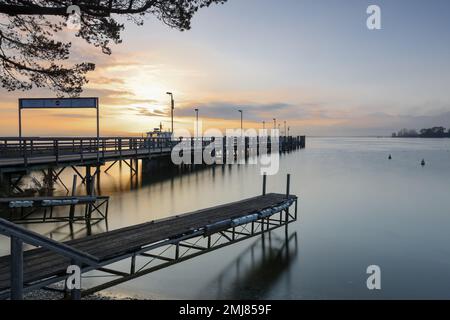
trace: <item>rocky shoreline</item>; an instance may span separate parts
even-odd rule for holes
[[[39,289],[24,294],[24,300],[59,300],[64,299],[64,294],[61,292],[49,290]],[[82,298],[82,300],[140,300],[136,297],[126,296],[120,296],[107,293],[94,293],[96,294],[89,295]],[[56,290],[61,290],[64,286],[61,284],[55,284],[50,287]]]

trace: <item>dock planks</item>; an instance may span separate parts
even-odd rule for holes
[[[68,241],[64,243],[99,258],[102,263],[130,253],[136,252],[141,248],[151,244],[187,233],[213,223],[245,216],[251,213],[282,204],[286,199],[286,195],[272,193],[231,203],[172,217],[123,228],[79,239]],[[38,248],[24,252],[24,282],[27,283],[65,274],[67,266],[71,263],[68,259],[42,248]],[[10,256],[2,256],[0,260],[0,291],[7,290],[10,286]],[[292,199],[296,199],[296,196],[288,196]]]

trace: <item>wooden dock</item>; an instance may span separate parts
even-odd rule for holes
[[[30,168],[44,168],[55,165],[60,166],[95,165],[100,165],[106,162],[116,161],[124,159],[140,159],[170,156],[172,149],[181,141],[164,138],[109,137],[102,137],[98,140],[91,137],[72,138],[64,137],[54,137],[48,138],[30,137],[21,139],[15,138],[0,138],[0,172],[18,172]],[[279,146],[280,151],[288,151],[305,147],[305,137],[280,137]],[[212,142],[212,138],[203,138],[199,142],[203,149]],[[188,138],[191,142],[193,150],[195,138]],[[225,146],[227,138],[223,137]],[[245,148],[249,148],[247,140]]]
[[[89,195],[91,192],[92,180],[103,168],[105,173],[118,163],[125,163],[130,169],[130,177],[137,176],[140,159],[143,165],[166,162],[171,163],[171,155],[174,148],[181,142],[186,145],[191,154],[190,161],[180,165],[185,166],[194,166],[194,156],[195,152],[201,152],[214,141],[214,138],[182,138],[175,140],[168,138],[105,137],[97,139],[90,137],[53,137],[49,138],[31,137],[19,139],[15,138],[0,138],[0,183],[8,186],[9,193],[17,192],[20,194],[25,193],[20,186],[22,179],[34,170],[41,170],[49,181],[58,182],[68,189],[59,178],[62,172],[67,168],[72,169],[86,185]],[[236,137],[231,138],[223,137],[223,150],[215,154],[216,158],[224,164],[243,157],[247,159],[252,155],[258,155],[262,152],[272,152],[272,143],[269,136],[265,147],[259,144],[260,140],[252,141],[247,136],[242,142],[243,150],[238,151],[238,141]],[[287,152],[305,148],[305,136],[289,137],[278,137],[277,146],[278,152]],[[187,151],[183,147],[183,152]]]
[[[286,226],[297,219],[297,196],[286,194],[265,194],[255,197],[164,219],[149,222],[66,242],[63,244],[97,260],[96,266],[80,263],[83,272],[95,270],[115,275],[120,278],[94,288],[85,289],[85,295],[129,280],[172,264],[180,262],[198,255],[253,236],[258,235],[282,226]],[[69,265],[73,264],[73,260],[46,248],[39,248],[23,252],[23,287],[24,291],[40,288],[62,280],[67,276],[66,270]],[[11,256],[2,256],[0,260],[0,297],[8,297],[11,291]],[[121,270],[113,270],[105,267],[111,264],[131,257],[131,266],[129,272]],[[136,256],[144,257],[162,262],[160,265],[137,269],[136,262]],[[150,251],[173,245],[173,256],[151,253]],[[0,233],[9,234],[6,227],[2,228],[0,223]],[[289,208],[295,204],[295,213],[289,212]],[[205,245],[198,244],[200,240],[206,241]],[[193,244],[192,239],[198,240]]]

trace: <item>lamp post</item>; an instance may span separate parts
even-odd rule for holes
[[[274,129],[276,129],[276,118],[273,118],[274,125]]]
[[[173,93],[169,92],[166,92],[167,95],[170,95],[171,99],[171,132],[173,136],[174,128],[174,119],[173,121],[174,113],[174,102]]]
[[[287,123],[288,122],[284,121],[284,134],[286,137],[287,133]]]
[[[265,121],[262,121],[263,125],[263,129],[265,129]]]
[[[195,109],[196,115],[196,135],[198,139],[199,136],[199,131],[198,133],[199,125],[199,109],[197,108]]]

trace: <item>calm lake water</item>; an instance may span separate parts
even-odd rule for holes
[[[331,138],[307,138],[307,149],[280,156],[280,174],[268,178],[268,192],[285,192],[286,173],[292,173],[291,191],[299,196],[299,221],[290,225],[287,239],[283,229],[273,232],[270,238],[257,237],[198,257],[107,290],[110,294],[159,299],[291,299],[368,298],[450,298],[450,139]],[[218,166],[180,175],[165,173],[162,169],[144,173],[137,186],[130,183],[129,168],[116,166],[110,174],[101,176],[101,193],[111,196],[108,224],[100,223],[93,227],[93,232],[97,233],[160,218],[249,197],[260,194],[262,180],[257,166]],[[34,225],[29,227],[58,240],[70,238],[69,228],[64,225]],[[381,291],[369,291],[366,286],[366,268],[373,264],[381,266]],[[3,237],[0,244],[0,254],[8,254],[8,245]],[[86,230],[79,225],[74,237],[86,236]],[[69,186],[73,173],[68,170],[63,178]],[[87,278],[84,283],[95,283],[99,279]],[[419,166],[423,157],[426,161],[426,167]],[[387,160],[390,153],[394,159]]]

